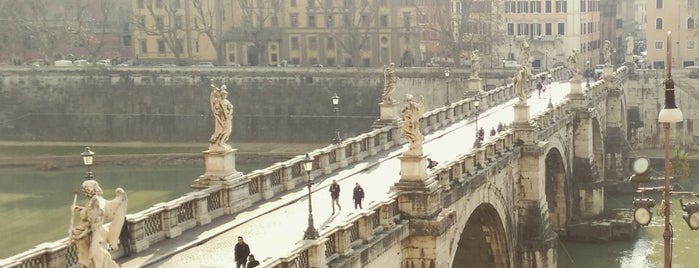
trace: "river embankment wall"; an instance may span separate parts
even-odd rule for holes
[[[228,98],[234,106],[234,120],[231,141],[250,142],[314,142],[333,139],[335,129],[339,129],[343,137],[350,137],[367,131],[378,116],[383,82],[383,68],[193,68],[180,67],[162,68],[97,68],[3,68],[0,77],[0,140],[19,141],[108,141],[187,142],[207,140],[213,129],[213,119],[209,102],[211,80],[218,84],[227,84]],[[406,93],[424,97],[425,109],[429,110],[461,98],[468,75],[467,70],[452,70],[450,79],[445,78],[442,68],[398,68],[395,73],[400,77],[394,98],[402,103]],[[339,95],[338,113],[334,112],[330,97],[335,94]]]

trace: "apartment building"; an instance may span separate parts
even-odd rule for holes
[[[533,68],[543,68],[566,64],[566,60],[574,48],[580,52],[580,69],[584,70],[601,62],[601,51],[604,41],[600,37],[601,24],[600,5],[600,0],[530,0],[528,1],[505,1],[505,14],[507,29],[507,39],[504,45],[500,47],[500,53],[510,59],[522,61],[521,47],[525,39],[530,46],[530,61]]]
[[[699,65],[699,51],[697,48],[697,33],[697,21],[694,17],[699,10],[699,1],[695,0],[646,0],[647,14],[647,20],[649,24],[646,29],[647,47],[647,62],[655,69],[661,69],[665,68],[668,31],[672,31],[672,63],[674,67],[681,67]]]

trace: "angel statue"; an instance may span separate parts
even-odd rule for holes
[[[96,180],[85,180],[82,184],[82,192],[88,199],[85,206],[76,206],[77,194],[75,194],[72,209],[73,214],[76,210],[79,214],[80,222],[74,226],[73,221],[74,217],[71,217],[71,228],[69,232],[70,241],[75,243],[77,249],[78,261],[82,267],[97,268],[105,268],[119,267],[117,263],[113,261],[107,249],[116,250],[119,248],[119,237],[125,218],[127,207],[127,197],[122,187],[115,190],[116,197],[111,200],[107,200],[102,197],[103,192]],[[108,230],[104,225],[107,221],[111,221]]]
[[[394,63],[390,63],[389,65],[384,67],[384,88],[382,94],[382,103],[393,103],[395,102],[392,96],[394,91],[395,91],[396,85],[398,78],[395,73],[394,67]]]
[[[525,38],[522,42],[521,51],[522,49],[522,57],[523,57],[522,61],[522,65],[527,65],[527,67],[530,63],[530,46],[526,39]]]
[[[424,111],[424,105],[422,101],[419,103],[413,100],[413,96],[410,94],[406,94],[406,101],[405,106],[402,111],[402,115],[403,125],[401,129],[401,134],[407,138],[409,142],[409,148],[405,155],[421,156],[423,153],[422,145],[424,138],[420,130],[420,119]]]
[[[569,67],[571,71],[574,78],[579,78],[579,73],[578,59],[579,55],[578,51],[574,48],[572,50],[572,55],[568,57]]]
[[[471,59],[471,78],[478,78],[481,68],[481,62],[480,53],[477,49],[472,52]]]
[[[611,43],[609,40],[605,40],[604,42],[603,53],[605,65],[610,66],[611,64]]]
[[[633,55],[634,45],[634,37],[629,33],[628,33],[625,39],[626,43],[626,55]]]
[[[528,75],[528,71],[526,67],[527,66],[521,65],[512,80],[514,85],[515,91],[521,103],[526,103],[526,99],[525,86],[527,83]]]
[[[230,145],[227,145],[232,129],[233,106],[227,99],[228,93],[226,90],[226,85],[222,85],[220,88],[215,85],[212,80],[211,86],[210,103],[212,112],[214,116],[214,131],[210,139],[210,151],[227,151],[231,149]]]

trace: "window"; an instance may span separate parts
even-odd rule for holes
[[[165,41],[162,39],[158,39],[157,44],[158,42],[158,53],[162,54],[165,53]]]
[[[311,50],[316,50],[318,49],[317,38],[318,37],[312,36],[310,37],[308,37],[308,48]]]
[[[517,3],[514,1],[508,1],[508,3],[506,5],[506,12],[509,13],[516,13]]]
[[[380,18],[380,26],[383,27],[388,27],[388,16],[386,15],[381,15]]]
[[[175,9],[180,9],[180,0],[171,0],[172,7]]]
[[[665,69],[665,66],[664,61],[654,61],[653,64],[653,68],[656,69]]]
[[[163,3],[162,0],[156,0],[156,8],[162,8]]]
[[[545,26],[545,35],[552,35],[552,24],[550,23],[546,23]]]
[[[403,12],[403,24],[404,28],[410,28],[411,26],[411,13],[409,12]]]
[[[582,12],[586,12],[586,2],[588,1],[584,0],[580,0],[580,11]]]
[[[326,18],[326,26],[327,28],[331,28],[334,27],[334,16],[332,15],[328,15]]]
[[[291,37],[291,50],[299,50],[300,47],[299,42],[299,37],[293,36],[295,37]]]
[[[155,17],[156,27],[161,30],[164,28],[164,21],[163,16],[157,16]]]
[[[660,9],[663,8],[663,0],[656,0],[656,8]]]
[[[663,19],[661,18],[657,18],[655,24],[656,29],[663,29]]]
[[[147,40],[145,39],[140,39],[139,41],[140,53],[145,53],[149,52],[147,50]]]
[[[328,58],[327,61],[327,65],[328,67],[335,66],[335,59],[333,58]]]
[[[507,27],[508,35],[512,36],[513,34],[514,36],[514,24],[512,23],[508,23]]]
[[[655,44],[655,49],[663,49],[664,42],[662,41],[656,41]]]
[[[183,16],[181,15],[177,15],[175,18],[175,29],[177,29],[179,30],[183,28]]]
[[[560,35],[565,35],[565,23],[558,23],[558,27],[557,34]]]
[[[546,1],[545,4],[545,13],[551,13],[552,11],[552,5],[551,1]]]
[[[309,15],[308,18],[308,27],[316,27],[316,20],[314,15]]]
[[[315,1],[313,0],[308,0],[308,8],[314,8],[315,4]]]
[[[690,18],[687,19],[687,28],[689,29],[693,29],[695,28],[695,24],[694,19],[690,17]]]
[[[351,27],[352,25],[352,21],[350,16],[346,14],[344,14],[343,17],[343,26],[347,27]]]
[[[528,13],[528,2],[526,1],[518,1],[517,4],[517,13]]]
[[[142,9],[144,8],[144,0],[138,0],[137,3],[137,8]]]
[[[694,40],[691,40],[687,41],[687,49],[695,49],[695,42]]]
[[[138,16],[137,19],[137,23],[138,25],[136,26],[143,28],[145,28],[146,24],[146,20],[145,16]]]
[[[530,3],[530,12],[533,13],[541,13],[541,2],[539,1],[533,1],[531,2]]]
[[[366,28],[370,26],[370,22],[369,17],[368,15],[361,15],[360,20],[361,26]]]
[[[299,26],[298,13],[293,13],[291,14],[290,15],[290,26],[293,27],[297,27]]]
[[[296,0],[290,0],[290,7],[296,7]]]
[[[326,42],[326,49],[329,50],[334,50],[335,48],[335,42],[333,37],[327,37]]]
[[[131,44],[131,36],[129,35],[126,35],[122,36],[122,45],[125,46],[130,46]]]
[[[184,40],[182,39],[177,39],[177,43],[176,50],[177,53],[181,53],[185,50],[183,49],[184,47]]]
[[[531,34],[534,36],[541,36],[541,24],[531,24]]]
[[[566,0],[557,0],[556,3],[556,13],[566,13],[567,11],[567,4]]]

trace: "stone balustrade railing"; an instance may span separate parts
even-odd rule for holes
[[[213,219],[226,215],[235,214],[250,207],[255,203],[271,199],[286,191],[305,185],[306,177],[302,174],[301,161],[305,156],[300,155],[286,161],[275,164],[267,168],[253,171],[234,181],[227,181],[222,184],[198,191],[188,193],[181,197],[171,201],[157,204],[146,210],[127,215],[125,224],[127,232],[122,233],[123,241],[129,241],[111,254],[114,259],[123,256],[125,249],[132,253],[138,253],[163,240],[176,237],[194,227],[208,224]],[[400,133],[400,121],[396,124],[377,129],[308,153],[314,159],[312,175],[316,176],[330,173],[379,152],[404,143]],[[27,251],[0,261],[0,267],[6,268],[25,267],[72,267],[78,264],[75,246],[66,239],[41,244]],[[467,98],[425,113],[421,120],[422,133],[428,133],[475,114],[476,110],[472,98]],[[470,154],[463,163],[464,169],[458,174],[470,174],[479,168],[483,168],[487,160],[513,146],[512,133],[507,131],[500,142],[488,142],[479,150]],[[480,94],[481,98],[480,107],[486,109],[514,98],[515,93],[511,83]],[[311,255],[320,253],[306,248],[292,254],[294,260],[302,260]],[[333,233],[327,240],[333,243],[345,243],[349,234],[339,235]],[[556,77],[565,76],[566,70],[562,68],[551,69]],[[347,245],[329,247],[342,253],[347,249]],[[380,204],[378,215],[384,215],[386,209]],[[384,219],[380,219],[381,226],[387,225]],[[541,73],[532,77],[538,78],[547,74]],[[363,216],[358,222],[367,221]],[[368,223],[359,223],[359,227]],[[326,257],[332,260],[332,254]],[[362,233],[360,237],[369,235]],[[529,81],[534,84],[535,79]]]

